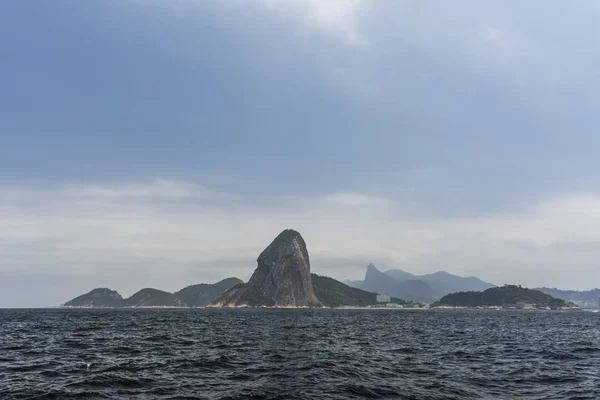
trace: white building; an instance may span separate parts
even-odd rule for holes
[[[389,296],[378,294],[376,297],[376,301],[379,303],[388,303],[391,301],[391,297]]]

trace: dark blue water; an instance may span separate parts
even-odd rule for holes
[[[147,310],[0,310],[0,399],[120,398],[127,399],[343,399],[362,398],[387,399],[600,399],[600,314],[577,312],[342,310]]]

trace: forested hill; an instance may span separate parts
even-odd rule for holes
[[[564,300],[555,298],[538,290],[529,289],[514,285],[506,285],[506,286],[491,288],[481,292],[460,292],[449,294],[443,297],[437,302],[432,305],[435,306],[474,307],[497,306],[513,305],[519,303],[533,304],[539,307],[564,307],[568,305]]]
[[[311,274],[312,278],[312,282],[315,293],[323,305],[327,307],[354,306],[364,307],[378,304],[377,299],[378,294],[351,287],[332,278]],[[391,298],[389,302],[408,306],[416,303],[406,301],[396,298]]]

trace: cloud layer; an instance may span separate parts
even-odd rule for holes
[[[435,218],[411,214],[410,207],[392,200],[355,193],[332,193],[303,198],[272,198],[261,206],[237,205],[238,196],[212,192],[194,183],[156,180],[131,184],[113,184],[67,185],[49,188],[7,187],[0,189],[0,255],[4,261],[0,267],[0,274],[6,277],[48,276],[78,278],[78,287],[59,287],[34,301],[36,305],[51,305],[99,284],[98,280],[128,294],[142,286],[152,286],[172,290],[197,282],[209,282],[234,275],[246,280],[254,269],[256,257],[282,229],[291,228],[299,230],[307,240],[314,272],[342,279],[360,279],[368,262],[375,262],[384,267],[402,267],[416,274],[444,270],[463,275],[475,275],[498,284],[509,283],[585,288],[598,277],[597,266],[600,261],[600,234],[594,227],[600,223],[599,195],[573,194],[550,199],[517,212],[469,218]]]

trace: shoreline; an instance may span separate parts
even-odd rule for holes
[[[224,310],[245,309],[267,309],[272,310],[276,309],[285,310],[406,310],[410,311],[419,310],[468,310],[491,311],[577,311],[600,312],[600,309],[562,308],[557,309],[535,308],[526,308],[522,309],[498,307],[452,307],[448,306],[440,307],[372,307],[351,306],[331,307],[280,307],[264,306],[252,307],[248,306],[228,307],[213,307],[209,306],[201,307],[171,306],[151,306],[129,307],[95,307],[61,306],[59,307],[49,307],[29,308],[32,309],[61,309],[94,310],[129,310],[152,309],[174,309],[183,310],[206,309]]]

